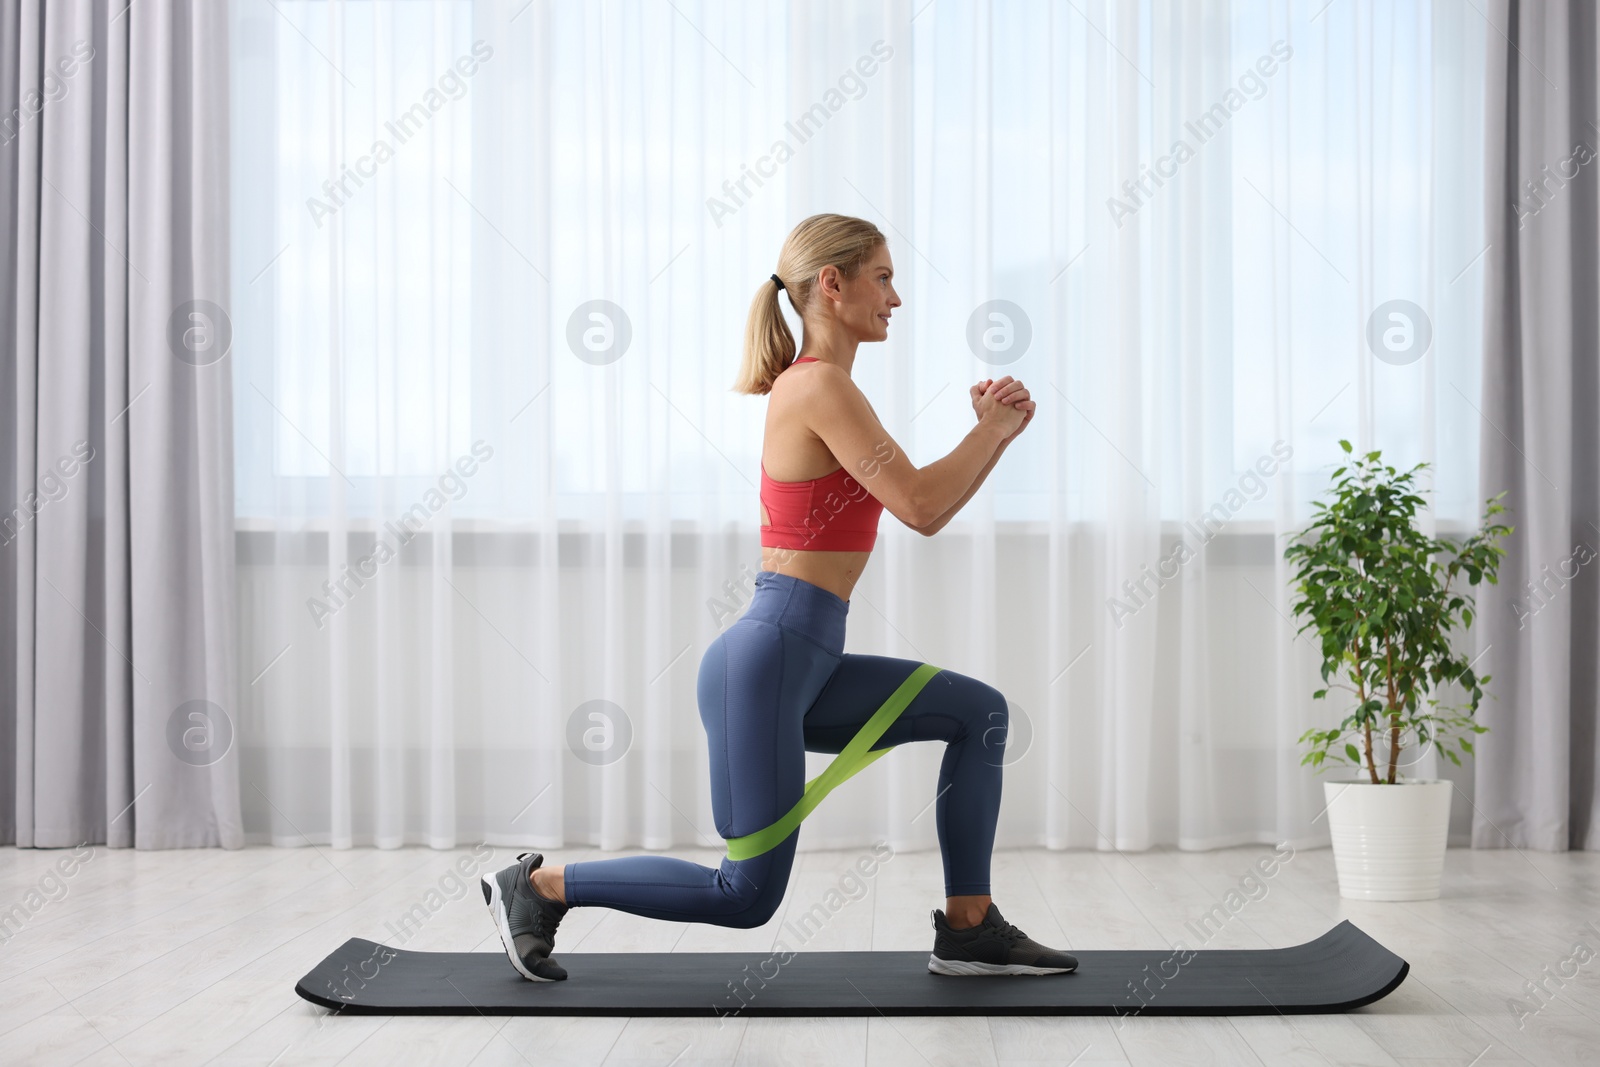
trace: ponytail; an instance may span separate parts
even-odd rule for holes
[[[796,342],[780,307],[780,292],[788,291],[792,307],[803,319],[817,276],[824,266],[834,265],[844,277],[854,280],[869,255],[887,240],[872,222],[831,213],[810,216],[797,225],[786,240],[780,255],[777,273],[760,285],[749,309],[739,376],[732,389],[737,392],[753,395],[766,395],[779,374],[794,361],[797,351]]]

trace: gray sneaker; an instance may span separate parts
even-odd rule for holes
[[[558,981],[567,979],[567,972],[549,955],[553,950],[556,927],[569,909],[569,905],[548,899],[535,892],[530,883],[530,872],[541,865],[543,857],[539,852],[521,853],[516,863],[497,872],[484,874],[481,879],[483,894],[511,963],[524,977],[534,981]]]
[[[942,909],[933,909],[932,916],[936,937],[934,949],[929,961],[929,971],[936,974],[969,976],[978,975],[1040,975],[1073,972],[1077,966],[1076,958],[1067,953],[1038,944],[1002,917],[996,905],[991,902],[983,921],[972,928],[952,929]]]

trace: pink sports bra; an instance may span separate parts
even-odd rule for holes
[[[761,526],[761,545],[765,547],[825,551],[870,551],[874,546],[883,505],[842,467],[819,478],[797,482],[779,482],[768,477],[763,461],[759,499],[768,511],[770,523]],[[803,356],[793,362],[814,361],[815,357]]]

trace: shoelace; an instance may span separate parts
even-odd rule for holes
[[[1002,921],[993,927],[997,936],[1004,940],[1009,944],[1013,945],[1027,939],[1027,935],[1008,921]]]
[[[552,916],[549,910],[541,905],[549,903],[535,893],[535,897],[540,901],[540,906],[535,907],[530,930],[526,931],[551,947],[553,953],[556,932],[560,921],[560,916]]]

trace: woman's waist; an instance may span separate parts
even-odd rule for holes
[[[826,591],[847,604],[872,554],[871,550],[817,550],[762,546],[762,573],[771,572],[798,579]]]
[[[741,618],[766,621],[799,633],[827,648],[842,652],[849,605],[848,600],[831,590],[800,575],[763,569],[757,573],[751,602]]]

